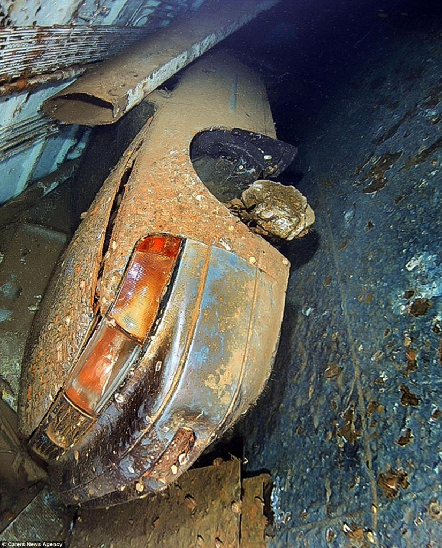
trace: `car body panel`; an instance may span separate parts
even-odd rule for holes
[[[219,54],[206,57],[188,69],[172,94],[153,94],[157,110],[152,122],[146,125],[104,184],[68,248],[34,326],[28,346],[20,396],[20,428],[34,450],[48,461],[52,484],[66,503],[94,501],[98,504],[109,504],[140,496],[164,487],[190,466],[203,450],[253,404],[267,381],[277,347],[290,263],[269,243],[251,231],[208,191],[194,171],[189,152],[194,135],[212,128],[240,127],[274,137],[274,128],[264,88],[254,73],[230,57]],[[183,248],[155,325],[146,340],[140,341],[140,352],[106,402],[85,413],[65,396],[87,342],[104,318],[109,318],[132,256],[140,239],[157,233],[182,238]]]

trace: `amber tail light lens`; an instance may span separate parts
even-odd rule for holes
[[[141,350],[142,346],[153,326],[158,315],[160,304],[171,278],[181,245],[181,238],[169,236],[149,236],[140,241],[136,247],[124,277],[116,300],[106,318],[102,320],[80,356],[79,361],[65,393],[66,397],[77,407],[89,414],[97,413],[121,381]]]
[[[111,326],[107,321],[103,321],[90,340],[79,360],[79,366],[66,392],[67,398],[79,408],[89,414],[93,414],[96,410],[104,396],[116,385],[121,377],[120,374],[125,372],[139,352],[139,345],[125,334],[116,328]]]
[[[140,242],[136,249],[118,296],[110,314],[117,324],[139,341],[143,341],[151,328],[156,317],[164,290],[169,280],[180,246],[180,239],[171,237],[149,237]]]

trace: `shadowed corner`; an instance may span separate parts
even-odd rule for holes
[[[291,275],[296,271],[311,261],[320,246],[320,234],[315,229],[311,229],[306,235],[301,238],[287,242],[283,242],[279,248],[280,252],[287,257],[291,264]],[[288,304],[287,302],[286,309]]]
[[[46,473],[28,454],[18,435],[17,415],[6,402],[0,399],[0,532],[4,530],[8,525],[34,498],[43,488],[47,480]]]

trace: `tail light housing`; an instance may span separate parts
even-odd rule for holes
[[[160,304],[169,285],[182,243],[181,238],[165,235],[146,237],[138,242],[122,282],[115,302],[96,329],[83,350],[65,392],[65,396],[73,405],[89,415],[97,414],[112,394],[138,356],[156,321],[160,308]]]

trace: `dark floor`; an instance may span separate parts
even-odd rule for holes
[[[273,503],[275,526],[271,547],[333,547],[360,546],[437,548],[442,545],[441,432],[442,387],[440,379],[442,363],[442,283],[441,152],[440,121],[442,116],[440,27],[436,15],[425,13],[406,13],[391,14],[390,32],[374,30],[362,39],[362,46],[341,77],[308,125],[293,125],[293,141],[301,135],[300,155],[293,172],[304,174],[299,186],[315,209],[317,219],[315,231],[288,251],[293,264],[281,345],[273,377],[265,395],[240,425],[249,469],[268,469],[275,480]]]

